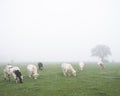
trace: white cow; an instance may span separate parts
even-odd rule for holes
[[[5,81],[8,77],[10,82],[10,77],[13,76],[13,77],[16,81],[17,84],[18,81],[18,79],[20,83],[23,83],[23,77],[20,71],[20,68],[15,66],[9,65],[5,65],[7,66],[3,69],[4,77]]]
[[[31,79],[33,75],[34,79],[37,79],[39,74],[38,75],[37,68],[35,65],[31,64],[27,65],[28,74]]]
[[[81,71],[83,71],[85,63],[83,62],[79,62],[78,64],[79,66]]]
[[[62,63],[61,67],[64,75],[65,76],[72,74],[74,76],[76,76],[76,72],[74,68],[73,68],[71,64],[66,63]]]

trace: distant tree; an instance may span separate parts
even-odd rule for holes
[[[102,61],[106,61],[105,58],[105,57],[109,57],[107,56],[111,55],[111,52],[109,47],[105,45],[98,45],[96,46],[91,50],[92,56],[96,56],[100,58],[101,58]]]

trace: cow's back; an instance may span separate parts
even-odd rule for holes
[[[31,64],[30,64],[28,66],[27,64],[27,69],[30,73],[31,72],[35,74],[39,74],[37,72],[37,67],[35,65]]]
[[[29,71],[33,71],[34,65],[30,64],[28,65],[27,66],[27,70]]]
[[[69,70],[72,68],[71,64],[65,63],[64,63],[60,66],[64,69]]]

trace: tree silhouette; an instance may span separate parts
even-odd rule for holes
[[[104,61],[106,56],[107,58],[110,54],[111,56],[111,52],[109,47],[105,45],[98,45],[91,50],[92,56],[96,56],[100,58],[101,58],[102,61]]]

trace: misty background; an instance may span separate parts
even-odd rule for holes
[[[103,44],[109,46],[111,51],[112,55],[107,58],[108,60],[113,61],[120,61],[119,51],[120,47],[119,43],[120,39],[120,2],[119,0],[0,0],[0,62],[10,62],[11,60],[18,61],[95,61],[99,58],[91,56],[91,51],[96,45]]]

